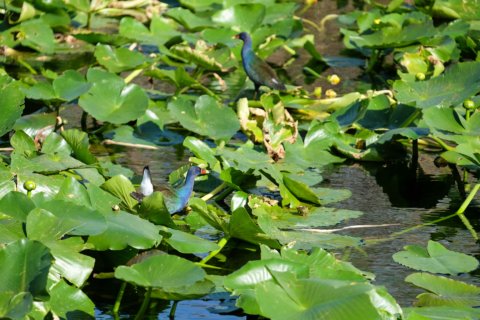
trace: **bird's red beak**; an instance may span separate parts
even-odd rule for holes
[[[203,168],[201,168],[200,174],[202,174],[203,175],[208,173],[208,170],[207,170]]]
[[[234,39],[240,39],[239,34],[235,34],[237,35],[233,36]]]

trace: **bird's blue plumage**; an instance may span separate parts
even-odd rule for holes
[[[165,205],[170,214],[173,214],[182,211],[186,206],[191,195],[193,191],[194,181],[197,176],[206,172],[198,167],[194,166],[189,168],[185,181],[182,185],[174,189],[168,189],[163,191]],[[151,174],[148,166],[146,166],[143,172],[143,176],[139,191],[140,192],[131,194],[137,199],[152,194],[154,189],[153,183],[151,179]]]
[[[265,62],[258,57],[255,53],[252,48],[252,41],[250,36],[247,33],[243,32],[238,35],[239,39],[243,40],[243,46],[241,52],[242,60],[242,64],[245,71],[248,77],[254,82],[256,91],[262,85],[269,87],[273,89],[284,90],[286,89],[284,84],[279,80],[274,70]]]

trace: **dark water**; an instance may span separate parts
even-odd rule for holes
[[[334,228],[353,226],[361,227],[346,230],[339,233],[361,237],[367,241],[365,246],[351,251],[344,259],[351,261],[356,267],[375,274],[376,278],[374,284],[384,286],[402,307],[410,307],[421,290],[404,282],[405,277],[414,271],[395,263],[392,258],[393,254],[401,250],[405,245],[414,244],[425,246],[430,239],[439,241],[449,249],[480,257],[480,248],[458,218],[453,218],[431,226],[424,226],[413,231],[394,237],[390,237],[395,233],[413,226],[420,225],[454,213],[462,203],[456,184],[448,169],[440,169],[433,166],[433,157],[422,156],[415,171],[410,170],[408,164],[346,164],[329,168],[324,173],[324,181],[321,186],[337,189],[348,189],[353,193],[350,198],[333,206],[363,211],[364,215]],[[119,163],[131,168],[139,175],[144,164],[149,164],[153,171],[156,182],[163,183],[169,172],[187,161],[189,155],[172,147],[165,147],[155,151],[114,147],[108,151],[116,155]],[[231,315],[222,315],[211,313],[209,309],[219,305],[221,301],[207,298],[203,299],[179,302],[176,313],[176,319],[238,319],[243,317]],[[102,279],[92,282],[92,287],[86,288],[89,295],[93,294],[96,304],[100,303],[97,316],[101,319],[111,318],[107,312],[112,306],[119,283],[114,281],[106,287]],[[123,298],[122,309],[126,304],[124,319],[137,311],[143,295],[130,289],[129,298]],[[159,302],[151,311],[151,318],[167,318],[171,307],[170,302]],[[474,227],[479,230],[478,217],[480,213],[479,200],[478,196],[467,212],[467,216]],[[475,284],[480,285],[480,276],[476,274],[465,274],[453,278]],[[233,268],[241,266],[246,261],[237,261],[240,254],[228,254]],[[98,286],[102,286],[105,292],[100,292]]]

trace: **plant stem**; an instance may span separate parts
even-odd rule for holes
[[[458,210],[454,213],[448,216],[440,218],[436,220],[411,227],[398,232],[394,233],[390,236],[391,238],[410,232],[425,226],[437,224],[439,222],[447,220],[453,217],[458,216],[462,221],[472,235],[475,240],[478,240],[478,236],[466,217],[464,216],[464,212],[477,193],[480,189],[480,184],[476,184],[472,190],[462,204]]]
[[[127,84],[129,83],[142,73],[144,69],[143,68],[141,69],[137,69],[133,71],[124,79],[124,83]]]
[[[134,319],[135,320],[140,320],[144,318],[144,315],[147,310],[150,303],[150,299],[152,291],[152,289],[150,286],[145,293],[144,299],[140,308]]]
[[[418,116],[421,112],[421,110],[420,109],[416,109],[400,126],[402,128],[408,127]]]
[[[211,252],[210,253],[210,254],[199,262],[199,264],[205,264],[211,259],[219,253],[224,247],[227,243],[229,239],[228,237],[224,237],[218,241],[219,248],[218,249]]]
[[[201,197],[202,200],[207,201],[211,199],[212,198],[226,187],[227,187],[227,185],[224,181],[223,183],[216,187],[215,189]]]
[[[445,150],[449,151],[453,151],[454,149],[453,147],[449,146],[439,138],[432,135],[429,135],[429,137],[433,139],[435,141]]]
[[[467,229],[468,229],[472,236],[475,240],[478,240],[478,236],[472,225],[470,224],[469,220],[465,217],[464,212],[467,208],[480,188],[480,184],[476,184],[465,200],[457,211],[456,213],[462,221]]]
[[[114,304],[112,312],[115,314],[118,314],[121,302],[122,299],[126,288],[127,282],[122,282],[122,284],[118,292],[117,297]]]
[[[87,132],[87,123],[88,113],[85,111],[82,112],[81,121],[81,125],[82,131]]]
[[[177,306],[179,302],[178,300],[175,300],[172,305],[169,315],[169,319],[174,319]]]

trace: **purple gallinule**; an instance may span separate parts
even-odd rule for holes
[[[273,89],[286,90],[285,85],[281,82],[273,69],[264,61],[258,57],[255,53],[252,48],[252,40],[248,33],[242,32],[235,37],[243,41],[243,46],[241,51],[242,61],[243,67],[247,75],[254,84],[255,88],[255,97],[258,94],[260,86],[264,85]]]
[[[188,171],[184,183],[175,188],[169,188],[160,190],[164,196],[164,202],[170,214],[173,214],[181,211],[185,208],[192,193],[195,178],[199,175],[208,173],[206,170],[196,166],[191,166]],[[146,196],[150,195],[154,192],[154,188],[149,167],[145,165],[143,172],[143,178],[138,192],[132,192],[133,197],[140,201]]]

